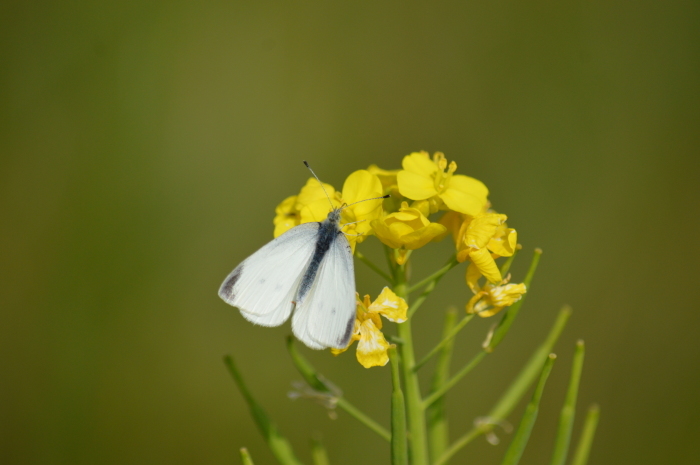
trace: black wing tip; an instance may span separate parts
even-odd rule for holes
[[[218,293],[221,298],[227,301],[233,300],[235,296],[233,289],[236,283],[240,277],[243,270],[243,266],[238,266],[225,280],[222,284],[220,288]]]
[[[338,343],[341,346],[338,348],[346,348],[350,340],[354,328],[355,318],[355,314],[349,320],[346,326],[345,331],[342,338],[340,339]]]

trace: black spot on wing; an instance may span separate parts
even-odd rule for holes
[[[232,300],[235,296],[233,293],[233,289],[236,283],[240,277],[244,266],[240,265],[229,275],[221,286],[219,292],[219,296],[223,298],[228,300]]]
[[[346,327],[344,334],[340,341],[338,341],[338,347],[347,347],[349,341],[354,328],[355,318],[354,314],[349,320]]]

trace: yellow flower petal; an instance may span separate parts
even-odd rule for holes
[[[389,346],[381,331],[378,330],[372,320],[366,320],[361,324],[360,329],[361,337],[359,341],[356,353],[357,359],[366,369],[374,366],[385,366],[389,359],[387,351]]]
[[[488,249],[499,256],[506,257],[513,255],[517,246],[517,233],[515,229],[510,228],[506,230],[505,236],[495,237],[490,240],[487,246]]]
[[[426,217],[430,215],[431,211],[431,208],[430,201],[426,200],[420,200],[418,201],[414,201],[411,205],[411,207],[420,211],[422,215],[426,216]]]
[[[352,173],[346,180],[343,186],[342,195],[343,201],[349,205],[357,202],[361,202],[351,207],[357,219],[368,219],[367,217],[372,216],[371,220],[377,217],[381,211],[382,199],[368,200],[372,198],[381,197],[383,193],[382,185],[379,179],[374,175],[365,170],[359,170]]]
[[[303,206],[300,210],[301,223],[316,222],[321,222],[326,219],[331,210],[331,204],[329,204],[328,199],[324,197],[325,198],[318,199],[310,203]],[[337,205],[337,201],[332,203]]]
[[[369,311],[379,313],[389,320],[398,323],[404,322],[407,318],[407,312],[408,306],[406,302],[403,298],[399,297],[388,287],[384,287],[382,291],[375,301],[368,307]]]
[[[440,240],[446,236],[448,232],[446,227],[437,223],[430,223],[430,224],[406,235],[402,237],[402,241],[406,249],[410,250],[414,250],[422,247],[431,241],[436,241]]]
[[[505,306],[509,306],[518,301],[519,301],[526,292],[526,286],[523,282],[519,284],[509,284],[491,287],[490,294],[491,300],[494,305]]]
[[[429,177],[424,176],[413,172],[404,170],[399,172],[397,176],[399,191],[403,196],[413,200],[424,200],[434,196],[438,193],[434,186],[433,180]]]
[[[430,176],[438,171],[438,167],[436,163],[431,160],[428,153],[424,151],[420,152],[414,152],[404,157],[402,161],[402,166],[404,170],[425,176]]]
[[[482,275],[477,266],[473,262],[468,265],[466,276],[466,280],[467,284],[472,291],[472,292],[477,293],[479,288],[478,284],[478,280],[480,279]]]
[[[394,249],[397,249],[401,247],[401,243],[398,236],[394,235],[394,234],[384,221],[380,220],[372,220],[371,225],[375,235],[379,238],[381,242]]]
[[[372,163],[367,169],[370,173],[378,177],[382,185],[384,192],[386,192],[392,188],[392,187],[397,185],[396,177],[399,171],[400,170],[385,170],[380,168],[376,165]]]
[[[297,195],[288,197],[275,208],[276,217],[272,220],[275,227],[273,235],[275,238],[292,228],[300,224],[300,217],[299,213],[295,208],[297,200]]]
[[[494,259],[486,248],[483,249],[475,250],[469,254],[469,258],[487,280],[493,283],[499,283],[503,280],[500,271],[497,266]]]
[[[413,232],[415,230],[411,226],[405,223],[401,222],[394,222],[389,224],[389,228],[394,236],[401,238],[401,243],[404,244],[403,236],[407,235]]]
[[[467,313],[475,313],[482,317],[488,317],[496,314],[506,307],[510,306],[521,299],[526,292],[526,285],[522,283],[520,284],[510,284],[495,286],[488,284],[471,298],[466,307]]]
[[[465,241],[465,246],[481,249],[486,247],[489,242],[495,235],[498,227],[500,225],[507,219],[506,215],[491,213],[486,213],[478,216],[472,219],[470,223],[466,234]]]
[[[326,193],[324,191],[321,187],[321,185],[317,179],[313,178],[309,178],[297,198],[297,203],[296,208],[300,211],[303,207],[321,199],[325,199],[328,206],[328,202],[326,192],[331,199],[334,199],[336,191],[330,184],[323,183]]]
[[[459,233],[461,226],[464,221],[464,217],[460,213],[453,211],[447,211],[440,219],[437,223],[444,225],[452,235],[454,243],[458,243]]]
[[[487,203],[488,190],[482,182],[470,177],[462,175],[453,175],[444,191],[440,193],[440,197],[449,209],[472,216],[475,216],[483,211]]]

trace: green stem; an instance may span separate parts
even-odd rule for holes
[[[407,314],[409,318],[417,311],[422,304],[432,292],[435,288],[440,280],[444,275],[450,268],[443,267],[442,272],[436,275],[427,285],[424,290],[421,294],[408,309]]]
[[[355,257],[364,263],[370,268],[383,278],[388,282],[392,282],[392,278],[364,255],[360,252],[356,250],[355,253]]]
[[[569,308],[565,307],[560,312],[546,339],[535,351],[514,381],[488,415],[486,421],[481,422],[458,439],[450,447],[433,465],[443,465],[456,453],[480,435],[492,431],[494,425],[503,420],[508,416],[528,389],[540,371],[542,366],[564,328],[571,313]]]
[[[417,290],[435,280],[439,279],[446,273],[459,264],[456,258],[456,255],[453,255],[447,263],[441,268],[434,273],[409,288],[407,292],[411,293]]]
[[[252,458],[249,453],[247,449],[244,447],[239,450],[241,458],[242,464],[245,465],[254,465]]]
[[[426,411],[429,451],[430,458],[431,462],[435,461],[449,447],[449,433],[445,402],[444,398],[432,404]],[[457,317],[457,310],[453,308],[446,313],[443,331],[443,339],[450,342],[442,345],[440,352],[440,356],[437,361],[431,387],[431,391],[436,391],[449,379],[449,368],[454,344],[454,338],[448,337],[453,331]]]
[[[580,382],[584,358],[585,350],[584,342],[580,339],[577,343],[574,355],[570,380],[566,399],[560,415],[559,425],[555,442],[555,446],[551,462],[551,465],[564,465],[567,457],[573,428],[578,390]]]
[[[391,438],[391,434],[384,428],[358,409],[342,396],[338,396],[325,383],[322,377],[306,358],[305,358],[298,352],[294,343],[294,339],[290,336],[287,340],[287,348],[291,356],[293,363],[306,382],[314,389],[320,392],[335,395],[336,405],[378,434],[388,442]]]
[[[314,465],[331,465],[325,448],[319,436],[311,438],[311,449],[312,461]]]
[[[551,371],[554,362],[556,358],[556,354],[550,354],[547,359],[540,375],[539,380],[532,398],[528,404],[517,431],[505,455],[502,465],[518,465],[520,459],[526,447],[538,415],[539,405],[547,379]]]
[[[280,432],[264,410],[257,402],[246,385],[232,357],[230,356],[225,356],[224,361],[233,379],[248,405],[251,414],[272,453],[281,465],[301,465],[301,463],[294,454],[290,443]]]
[[[398,334],[403,342],[399,347],[402,372],[404,379],[405,398],[407,407],[408,421],[408,429],[410,434],[409,447],[412,465],[427,465],[428,461],[426,430],[426,426],[417,373],[413,369],[415,363],[410,316],[406,321],[398,325]],[[394,292],[400,297],[408,299],[405,269],[403,265],[396,268],[394,288]]]
[[[391,433],[368,416],[359,410],[342,396],[337,399],[337,406],[345,411],[387,441],[391,441]]]
[[[391,461],[392,465],[408,465],[407,437],[406,430],[406,412],[404,395],[401,389],[399,359],[395,346],[392,346],[388,351],[391,364],[392,385],[391,408],[391,426],[392,430],[391,445]]]
[[[572,312],[571,307],[565,306],[560,311],[544,342],[537,348],[521,371],[516,379],[504,394],[499,402],[491,411],[487,417],[497,420],[502,420],[506,418],[532,384],[537,376],[546,358],[552,351],[553,347],[564,329]]]
[[[492,352],[503,339],[509,330],[520,310],[527,295],[526,293],[520,300],[509,307],[499,323],[488,343],[484,348],[487,352]],[[542,251],[540,248],[536,249],[528,271],[523,282],[525,285],[529,294],[530,290],[530,286],[539,262]]]
[[[468,364],[448,381],[442,385],[439,389],[429,395],[423,402],[423,408],[426,408],[439,399],[450,389],[472,370],[475,366],[476,367],[487,354],[486,352],[480,351]]]
[[[448,448],[438,459],[433,462],[433,465],[445,465],[452,456],[473,440],[480,435],[489,431],[491,427],[490,425],[480,425],[471,430]]]
[[[598,422],[600,413],[598,405],[594,404],[589,409],[577,448],[574,455],[571,465],[586,465],[594,437]]]
[[[474,313],[463,318],[457,325],[452,327],[448,334],[444,335],[442,340],[426,355],[415,365],[414,370],[418,370],[419,369],[432,358],[435,354],[439,353],[442,348],[446,344],[450,343],[453,339],[466,324],[474,318]]]

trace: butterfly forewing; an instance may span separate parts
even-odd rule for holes
[[[224,281],[219,290],[219,296],[228,303],[238,308],[247,320],[263,326],[278,326],[287,320],[294,307],[293,301],[302,276],[313,254],[319,223],[306,223],[293,228],[264,246],[236,267]]]

